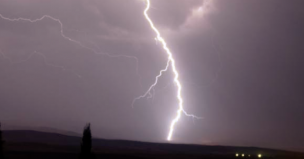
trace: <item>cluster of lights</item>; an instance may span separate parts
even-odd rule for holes
[[[235,156],[236,157],[241,157],[239,156],[243,157],[247,157],[246,156],[243,152],[243,154],[236,153]],[[262,158],[262,154],[257,154],[258,159],[259,158]],[[248,157],[251,157],[250,153],[249,155],[248,153]]]

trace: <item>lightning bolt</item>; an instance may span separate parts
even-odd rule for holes
[[[20,21],[24,21],[33,23],[44,20],[44,19],[48,18],[59,23],[60,27],[60,32],[62,37],[70,41],[79,45],[80,46],[88,49],[91,50],[91,49],[87,47],[80,42],[71,38],[70,38],[64,34],[63,29],[63,23],[58,19],[48,15],[44,15],[41,17],[37,19],[31,20],[33,19],[21,18],[8,18],[4,16],[1,14],[0,13],[0,17],[5,20],[13,22]]]
[[[89,41],[91,43],[96,47],[97,47],[99,51],[97,51],[94,49],[93,48],[94,52],[101,52],[98,54],[107,56],[111,58],[127,58],[132,59],[136,61],[136,73],[138,77],[140,87],[142,87],[141,79],[142,79],[141,75],[139,73],[139,60],[136,56],[124,55],[116,55],[110,54],[106,52],[102,52],[99,50],[102,50],[99,46],[94,43]]]
[[[82,76],[76,72],[70,69],[66,68],[63,66],[56,65],[51,63],[47,60],[47,58],[43,53],[35,51],[30,54],[29,55],[28,57],[22,60],[17,61],[13,61],[12,59],[5,55],[3,51],[1,49],[0,52],[1,54],[4,59],[8,59],[11,65],[15,64],[19,64],[25,62],[26,62],[31,59],[34,55],[38,55],[42,57],[45,65],[51,67],[59,68],[63,71],[67,71],[70,72],[79,78],[82,78]]]
[[[161,36],[159,31],[158,30],[154,25],[152,21],[149,17],[147,13],[151,6],[150,5],[150,0],[146,0],[146,4],[147,4],[146,8],[144,11],[144,15],[146,19],[149,23],[151,27],[151,29],[155,32],[157,36],[155,40],[160,42],[168,56],[168,60],[165,68],[162,70],[160,72],[156,77],[155,82],[149,87],[148,91],[146,91],[144,95],[138,97],[133,100],[132,105],[133,106],[136,100],[146,97],[151,98],[153,98],[155,92],[154,88],[157,84],[159,79],[169,68],[171,66],[173,72],[175,77],[174,78],[174,82],[178,88],[177,92],[178,106],[177,114],[175,118],[171,121],[170,128],[167,138],[170,142],[172,135],[174,131],[174,127],[181,117],[182,112],[185,116],[191,117],[196,119],[200,119],[202,118],[191,114],[189,114],[185,111],[183,107],[182,86],[179,80],[179,74],[176,68],[175,60],[174,59],[172,54],[165,41]],[[101,53],[97,51],[93,48],[89,47],[78,41],[69,37],[64,34],[64,26],[62,22],[60,20],[49,15],[44,15],[41,17],[37,19],[17,18],[8,18],[0,14],[0,18],[4,19],[5,20],[13,22],[24,21],[34,23],[41,21],[45,19],[50,19],[56,22],[60,25],[60,33],[63,38],[81,47],[91,51],[95,54],[100,55],[105,55],[112,58],[122,58],[120,57],[135,59],[137,64],[136,66],[136,70],[138,75],[138,58],[133,56],[123,55],[112,55],[108,53]],[[59,67],[65,70],[65,68],[60,66],[56,66],[47,62],[46,58],[43,54],[36,52],[34,53],[37,54],[41,55],[44,59],[44,61],[47,65],[52,66]],[[10,60],[5,54],[1,53],[4,58],[8,58]],[[30,57],[34,55],[35,54],[31,54],[29,58],[25,60],[25,61],[29,59]]]
[[[134,105],[136,101],[142,98],[148,97],[146,98],[149,98],[147,99],[152,98],[153,94],[152,96],[151,91],[154,91],[154,88],[157,84],[159,79],[162,75],[163,73],[167,71],[170,65],[170,60],[168,60],[167,63],[166,67],[162,70],[160,72],[156,77],[154,82],[144,94],[134,99],[132,103],[132,108],[134,108]]]
[[[128,55],[115,55],[109,54],[111,53],[97,51],[93,48],[87,46],[79,41],[76,40],[69,37],[64,34],[64,26],[60,19],[55,18],[49,15],[44,15],[41,17],[36,19],[18,18],[10,18],[6,17],[1,14],[0,15],[0,19],[1,17],[4,21],[5,20],[13,22],[23,21],[27,22],[34,23],[41,21],[48,18],[56,22],[60,25],[60,33],[63,38],[85,49],[89,50],[95,54],[98,55],[104,55],[110,58],[126,58],[130,59],[135,60],[136,64],[136,73],[139,79],[139,83],[141,87],[141,77],[139,73],[139,61],[137,57]],[[11,63],[11,61],[2,51],[1,53],[3,57],[4,58],[9,59]],[[77,31],[78,30],[72,29],[70,30],[75,31]],[[44,56],[43,56],[44,58],[46,57]],[[43,55],[42,53],[41,55]]]
[[[6,55],[0,48],[0,53],[3,58],[4,59],[8,59],[11,65],[13,63],[11,59],[12,58],[10,58],[7,56]]]
[[[162,70],[160,72],[156,77],[155,81],[154,82],[144,94],[134,99],[132,103],[132,107],[134,107],[134,103],[138,100],[142,98],[148,97],[149,99],[151,96],[151,91],[154,91],[154,87],[158,84],[158,80],[162,75],[162,74],[168,70],[169,66],[171,66],[173,72],[175,77],[174,78],[174,82],[178,88],[177,92],[178,106],[177,114],[176,116],[171,122],[167,139],[169,142],[172,138],[172,136],[174,131],[174,127],[181,117],[181,115],[183,112],[186,116],[191,117],[197,119],[201,119],[203,118],[190,114],[189,114],[184,110],[183,106],[182,87],[181,83],[179,80],[179,75],[178,71],[176,67],[175,60],[173,56],[173,55],[168,47],[166,42],[164,38],[163,38],[158,30],[154,25],[148,14],[148,12],[150,8],[150,0],[146,0],[146,7],[143,13],[144,13],[145,18],[148,22],[150,25],[151,29],[155,32],[157,36],[156,36],[155,40],[160,42],[161,43],[163,48],[168,56],[168,60],[165,68]]]

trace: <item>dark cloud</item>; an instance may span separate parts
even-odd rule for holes
[[[80,132],[87,121],[92,123],[94,136],[158,142],[164,142],[168,131],[168,127],[176,112],[177,104],[175,96],[176,89],[172,83],[172,72],[167,72],[160,80],[154,100],[141,100],[136,103],[135,108],[131,108],[133,98],[143,93],[154,80],[160,69],[165,67],[166,57],[160,45],[153,40],[155,36],[142,14],[146,4],[140,0],[110,0],[106,1],[64,0],[41,1],[35,0],[1,0],[0,5],[1,15],[13,18],[22,17],[35,19],[47,14],[59,19],[64,25],[64,34],[81,42],[95,51],[84,48],[63,38],[60,33],[60,25],[55,21],[48,19],[35,23],[21,22],[10,22],[0,18],[0,49],[5,56],[0,56],[0,120],[8,125],[12,124],[32,127],[43,126]],[[178,0],[152,0],[152,7],[149,13],[167,40],[176,60],[182,82],[186,111],[205,118],[197,122],[183,116],[176,128],[173,139],[177,142],[256,146],[299,150],[303,150],[303,136],[304,130],[301,126],[303,120],[303,77],[301,73],[303,69],[303,24],[304,14],[302,8],[303,4],[302,0],[286,1],[282,0],[254,1],[231,0],[227,1]],[[133,58],[111,58],[95,53],[108,53],[114,55],[137,56],[142,85],[141,89],[136,69],[137,63]],[[208,2],[208,6],[199,12],[199,8]],[[29,57],[35,50],[41,53]]]

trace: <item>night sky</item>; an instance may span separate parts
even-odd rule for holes
[[[132,109],[132,100],[143,94],[154,81],[156,76],[166,65],[167,57],[160,43],[154,40],[155,35],[142,14],[146,6],[144,0],[0,0],[0,14],[5,17],[37,19],[45,15],[49,15],[60,20],[63,24],[63,34],[80,42],[86,47],[80,46],[62,37],[60,33],[60,23],[49,18],[33,23],[22,21],[13,22],[0,18],[0,120],[6,129],[20,128],[27,129],[45,127],[81,133],[86,123],[90,122],[92,126],[93,136],[101,138],[135,140],[165,143],[171,120],[175,117],[178,106],[171,67],[160,79],[153,98],[138,100]],[[304,62],[304,0],[212,0],[207,3],[202,0],[151,0],[152,7],[149,14],[168,44],[175,58],[183,87],[184,107],[187,112],[202,117],[202,120],[194,120],[183,115],[177,125],[172,139],[174,143],[188,143],[218,145],[257,146],[262,147],[304,151]]]

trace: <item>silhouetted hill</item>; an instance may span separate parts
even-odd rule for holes
[[[250,147],[240,147],[218,146],[191,145],[181,144],[150,143],[133,141],[117,140],[93,139],[93,150],[96,154],[109,155],[119,155],[121,156],[126,155],[133,158],[147,158],[169,158],[173,157],[186,158],[200,158],[204,156],[225,158],[235,158],[235,152],[239,153],[250,154],[255,157],[259,152],[265,156],[281,156],[284,158],[288,157],[295,158],[304,158],[304,154],[291,152],[275,150]],[[32,131],[12,130],[12,131],[3,131],[3,137],[6,142],[6,150],[9,154],[38,153],[42,155],[50,153],[62,153],[72,155],[76,155],[80,150],[81,137],[69,136],[60,134]]]
[[[59,129],[48,127],[34,126],[36,127],[32,126],[23,126],[11,124],[7,124],[3,123],[2,126],[3,126],[3,130],[9,131],[10,130],[29,130],[41,132],[45,132],[61,134],[71,136],[76,136],[80,137],[81,135],[81,133],[78,133],[71,131]]]
[[[3,138],[7,141],[5,142],[24,143],[41,143],[46,144],[65,145],[78,145],[80,137],[70,136],[60,134],[56,133],[41,132],[29,130],[23,131],[25,130],[5,130],[7,131],[3,131]]]

